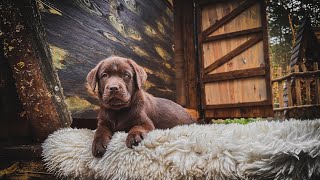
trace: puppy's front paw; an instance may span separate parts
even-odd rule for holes
[[[131,147],[136,146],[146,137],[147,133],[138,131],[133,131],[135,132],[129,132],[129,133],[126,140],[126,144],[128,148],[133,148]]]
[[[94,139],[92,146],[92,152],[93,156],[97,157],[101,157],[105,154],[107,146],[108,145],[110,140],[108,140],[100,138],[95,138],[97,139]]]

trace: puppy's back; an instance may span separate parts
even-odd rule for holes
[[[183,107],[176,103],[170,100],[162,98],[155,97],[151,97],[152,99],[154,108],[149,116],[151,116],[151,120],[152,120],[156,128],[161,129],[171,128],[178,125],[191,124],[196,122],[185,110]]]

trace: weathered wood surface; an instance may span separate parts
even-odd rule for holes
[[[280,116],[286,118],[297,118],[312,119],[320,117],[319,105],[319,93],[320,95],[319,78],[320,72],[318,69],[318,63],[314,61],[312,69],[308,69],[305,64],[296,65],[292,68],[288,65],[285,77],[280,74],[280,70],[278,70],[276,78],[272,82],[278,85],[278,89],[273,93],[278,94],[279,107],[274,108],[274,111]],[[285,82],[286,88],[282,89],[279,85]],[[300,70],[301,67],[302,73]]]
[[[61,1],[53,0],[43,0],[39,5],[49,44],[53,58],[53,63],[58,70],[59,77],[66,96],[66,101],[71,111],[74,118],[87,119],[91,119],[96,118],[96,113],[99,103],[95,97],[91,90],[87,89],[85,79],[88,72],[101,60],[111,55],[117,55],[132,58],[147,71],[148,77],[145,89],[153,95],[167,98],[175,100],[175,93],[173,53],[172,47],[173,43],[173,13],[165,1],[155,0],[150,1],[134,0],[109,1],[90,0],[92,1],[78,0]]]
[[[284,95],[283,88],[283,84],[281,80],[279,83],[278,81],[278,85],[279,99],[279,108],[283,108],[284,106],[284,100],[283,93]],[[278,69],[278,77],[282,77],[282,69],[280,66]]]
[[[185,14],[183,13],[184,9],[183,2],[176,0],[178,1],[174,1],[174,46],[175,50],[174,57],[176,72],[176,81],[175,79],[176,86],[177,102],[182,105],[185,106],[187,102],[186,89],[186,82],[185,73],[184,69],[188,67],[188,63],[187,62],[184,58],[187,52],[184,48],[185,42],[186,40],[184,36],[185,33],[182,33],[184,24],[184,19]]]
[[[29,144],[27,145],[3,146],[0,147],[0,179],[21,180],[41,179],[48,180],[56,180],[61,179],[54,176],[53,174],[48,172],[41,160],[43,158],[41,157],[42,151],[41,144]]]
[[[2,38],[0,41],[0,141],[1,141],[0,145],[11,143],[13,142],[13,139],[20,139],[30,138],[31,135],[29,123],[25,117],[21,117],[20,115],[23,111],[21,102],[19,100],[18,93],[17,95],[15,84],[9,64],[4,55],[4,46]]]
[[[291,79],[289,77],[288,80],[287,78],[285,82],[286,86],[287,100],[287,106],[289,106],[289,107],[293,105],[292,98],[292,92],[291,81],[290,83]],[[287,73],[291,72],[291,67],[289,66],[287,66]]]
[[[64,101],[64,97],[62,93],[60,83],[51,63],[51,57],[45,39],[43,28],[41,24],[39,14],[35,0],[28,0],[24,1],[16,0],[4,0],[0,2],[0,11],[1,21],[0,23],[1,31],[0,35],[4,45],[4,56],[9,65],[13,75],[18,94],[24,110],[20,115],[27,117],[30,121],[32,130],[35,140],[39,141],[43,140],[51,133],[59,128],[71,125],[71,117]]]
[[[177,102],[184,105],[186,107],[197,111],[199,110],[200,98],[198,83],[199,79],[198,68],[199,63],[198,63],[196,55],[195,42],[196,44],[195,28],[194,13],[195,13],[193,1],[175,0],[174,3],[174,43],[175,51],[174,55],[176,78],[176,90]],[[180,100],[177,98],[180,97]]]
[[[18,96],[16,92],[15,84],[9,64],[6,60],[4,56],[4,51],[3,40],[1,40],[0,43],[0,95],[0,112],[1,118],[0,116],[1,121],[12,119],[16,119],[19,117],[18,114],[22,109],[21,104],[19,101]]]
[[[295,84],[296,100],[296,105],[298,106],[302,105],[301,89],[301,78],[297,77],[295,79]],[[299,67],[297,64],[294,68],[294,70],[297,74],[299,71]]]
[[[320,104],[320,78],[319,78],[320,76],[315,76],[315,91],[316,101],[315,99],[316,104]],[[314,71],[318,71],[319,69],[318,63],[316,62],[314,62],[313,65]]]
[[[199,28],[200,40],[199,53],[201,56],[201,63],[202,95],[202,106],[204,107],[206,116],[214,118],[243,117],[248,117],[261,116],[259,117],[273,116],[272,107],[272,100],[270,78],[270,69],[268,53],[268,44],[266,24],[265,5],[263,1],[249,0],[243,0],[239,1],[214,1],[201,6],[199,14],[200,27]],[[247,113],[252,110],[252,114]]]

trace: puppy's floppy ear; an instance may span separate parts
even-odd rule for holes
[[[144,69],[135,62],[132,60],[128,59],[128,63],[132,66],[134,70],[136,75],[135,78],[137,85],[138,89],[141,89],[142,85],[143,85],[147,78],[147,75]]]
[[[94,91],[95,91],[97,80],[97,72],[99,71],[100,67],[103,63],[103,61],[99,62],[97,66],[91,70],[87,76],[87,79],[86,77],[87,82],[89,85],[93,90]]]

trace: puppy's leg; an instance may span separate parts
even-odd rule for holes
[[[148,132],[155,129],[154,125],[151,120],[148,120],[143,123],[138,125],[133,126],[130,130],[127,137],[126,142],[127,147],[132,148],[132,146],[137,146],[146,136]]]
[[[98,127],[95,133],[93,142],[92,146],[92,150],[93,156],[98,157],[102,157],[104,154],[112,136],[112,132],[110,131],[108,127],[104,126],[98,126]]]

